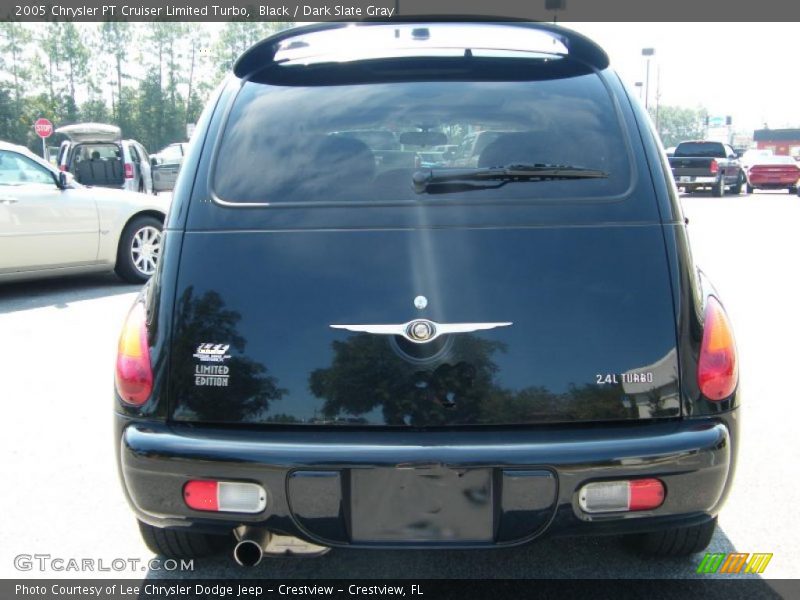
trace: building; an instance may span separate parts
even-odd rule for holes
[[[800,157],[800,129],[760,129],[754,131],[754,140],[758,149],[771,149],[775,155],[785,155],[792,156],[796,158]]]

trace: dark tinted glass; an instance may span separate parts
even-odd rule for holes
[[[381,202],[426,201],[430,196],[412,191],[411,176],[418,168],[450,169],[506,166],[519,163],[571,165],[604,171],[609,177],[601,179],[510,183],[498,188],[447,193],[446,199],[486,200],[495,199],[605,198],[626,192],[631,178],[627,146],[611,99],[598,74],[533,81],[405,81],[343,85],[277,85],[247,82],[237,96],[219,144],[212,182],[215,194],[224,201],[266,203],[309,202]],[[401,145],[402,133],[413,131],[441,132],[456,150],[430,160],[433,147]]]
[[[694,157],[711,157],[722,158],[726,157],[726,151],[723,144],[715,142],[686,142],[678,145],[673,156]]]

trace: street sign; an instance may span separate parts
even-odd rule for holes
[[[725,125],[725,118],[720,116],[717,116],[709,118],[708,126],[713,128],[716,127],[721,127]]]
[[[53,132],[53,126],[52,122],[45,118],[40,118],[34,123],[34,128],[37,135],[44,139],[45,139],[51,136]]]

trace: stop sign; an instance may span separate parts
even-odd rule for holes
[[[44,118],[40,118],[35,122],[34,127],[36,134],[42,138],[47,138],[51,136],[53,132],[53,125],[48,119]]]

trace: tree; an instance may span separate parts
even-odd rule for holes
[[[68,120],[77,120],[78,114],[76,99],[76,86],[85,84],[88,72],[89,56],[89,51],[79,30],[72,22],[59,23],[60,48],[63,62],[68,70],[66,74],[69,94],[67,106],[69,107],[67,116]]]
[[[12,75],[12,84],[11,91],[15,102],[20,103],[23,88],[22,83],[29,75],[23,59],[23,55],[32,40],[31,32],[21,24],[16,22],[0,22],[0,34],[2,40],[0,44],[0,68]]]
[[[39,149],[41,144],[31,128],[38,117],[48,117],[57,127],[72,122],[105,122],[119,125],[124,136],[140,140],[153,151],[169,143],[186,139],[186,124],[197,121],[209,95],[239,55],[256,42],[277,30],[290,26],[286,23],[260,23],[239,21],[225,24],[215,39],[208,36],[208,31],[199,23],[158,23],[135,24],[124,22],[85,23],[53,22],[33,26],[14,22],[0,22],[0,138]]]
[[[0,131],[0,137],[18,142],[23,141],[28,124],[23,121],[23,98],[26,86],[31,74],[26,62],[23,58],[32,40],[32,36],[29,29],[17,22],[1,22],[0,27],[0,70],[9,74],[11,78],[10,84],[3,84],[0,88]]]
[[[60,119],[61,85],[62,81],[60,68],[61,48],[60,24],[52,22],[45,26],[39,37],[39,45],[44,55],[44,69],[38,70],[48,94],[49,113],[56,119]]]
[[[271,34],[290,27],[292,23],[237,21],[231,21],[226,23],[215,46],[212,50],[212,57],[217,66],[219,75],[223,76],[230,72],[237,58],[252,45]]]
[[[693,109],[684,107],[661,105],[658,110],[658,132],[665,147],[676,146],[680,141],[695,139],[703,139],[706,129],[705,122],[709,112],[703,107]],[[655,121],[655,107],[650,106],[651,117]]]
[[[131,28],[130,23],[119,21],[108,21],[103,23],[101,30],[101,43],[106,53],[110,55],[112,62],[116,78],[116,93],[117,103],[116,107],[112,104],[112,111],[119,120],[123,112],[123,62],[129,51],[129,46],[131,39]]]

